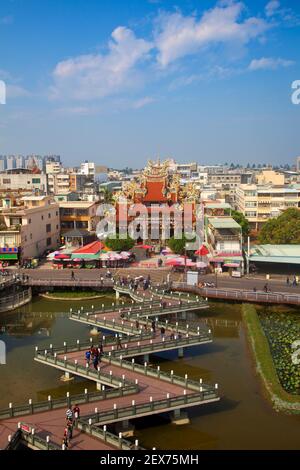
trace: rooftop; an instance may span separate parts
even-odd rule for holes
[[[95,204],[94,200],[93,202],[85,201],[59,201],[59,207],[62,208],[88,208],[94,205]]]
[[[207,203],[209,204],[205,204],[205,208],[210,209],[232,209],[231,205],[228,203]]]
[[[265,245],[255,245],[251,248],[250,253],[250,261],[252,261],[282,263],[300,264],[300,245],[272,245],[269,244]]]
[[[208,220],[209,224],[210,224],[216,229],[238,229],[242,228],[240,226],[233,218],[229,217],[209,217]]]

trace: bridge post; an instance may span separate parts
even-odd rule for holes
[[[187,412],[183,412],[183,411],[179,409],[175,409],[175,410],[171,412],[171,418],[172,424],[178,425],[182,425],[189,424],[190,422]]]
[[[102,390],[102,386],[100,382],[96,382],[96,389],[97,391],[101,391]]]
[[[184,350],[181,346],[179,349],[178,347],[178,358],[183,358],[184,356]]]

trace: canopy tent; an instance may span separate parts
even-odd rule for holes
[[[73,251],[72,255],[72,259],[79,258],[87,260],[99,260],[101,252],[101,251],[104,247],[104,245],[99,241],[95,241],[91,243]]]
[[[200,256],[205,256],[209,254],[209,252],[208,248],[204,245],[202,245],[195,253],[195,255]]]
[[[201,262],[196,262],[196,267],[202,269],[207,267],[207,263],[200,261]]]
[[[54,258],[54,260],[69,260],[71,259],[70,255],[61,253],[57,254],[56,254]]]
[[[153,246],[149,245],[135,245],[135,248],[139,248],[147,250],[149,250],[153,248]]]

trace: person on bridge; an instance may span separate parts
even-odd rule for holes
[[[70,441],[73,437],[73,421],[68,421],[67,424],[67,436],[69,443]]]
[[[69,444],[67,434],[67,428],[65,428],[64,432],[63,441],[62,439],[62,444],[63,448],[65,448],[67,450],[69,446]]]
[[[86,350],[85,356],[86,362],[89,366],[90,365],[91,355],[91,351],[89,350],[87,352]]]
[[[164,339],[165,337],[165,329],[162,325],[160,332],[161,330],[161,338]]]
[[[152,322],[152,326],[151,324],[152,328],[152,329],[155,335],[156,329],[156,324],[154,319]]]
[[[75,279],[75,275],[73,269],[71,272],[71,279],[74,280]]]
[[[69,408],[66,412],[66,418],[67,422],[69,421],[73,421],[73,411]]]
[[[77,422],[77,421],[80,417],[80,409],[78,405],[79,404],[76,404],[73,409],[73,413],[75,425]]]
[[[99,358],[98,356],[95,356],[93,360],[93,365],[95,370],[98,370]]]
[[[122,349],[123,349],[123,348],[119,334],[117,334],[116,339],[117,350]]]
[[[139,330],[139,322],[140,321],[136,320],[135,325],[136,325],[136,329]]]
[[[289,275],[286,280],[287,287],[288,286],[290,285],[290,280]]]

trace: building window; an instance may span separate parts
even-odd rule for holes
[[[42,214],[41,219],[44,220],[44,216]]]
[[[46,231],[47,233],[51,232],[51,224],[47,224],[46,227]]]
[[[28,223],[31,224],[31,218],[29,218]]]
[[[32,240],[33,236],[32,237],[32,232],[30,235],[30,239]]]
[[[49,212],[48,214],[48,218],[50,219],[51,218],[51,214]]]
[[[40,184],[41,181],[40,178],[33,178],[32,180],[32,184]]]
[[[50,244],[51,246],[51,237],[49,237],[48,239],[47,237],[47,242],[46,242],[48,247]]]

